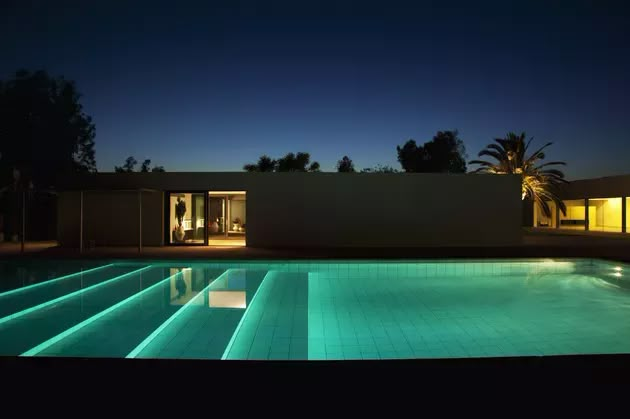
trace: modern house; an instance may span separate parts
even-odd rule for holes
[[[630,175],[623,175],[573,181],[561,188],[559,194],[567,209],[566,215],[562,214],[557,205],[550,203],[551,211],[551,217],[546,217],[536,204],[528,210],[533,214],[532,226],[541,229],[559,229],[579,231],[592,231],[614,233],[627,233],[630,226],[630,219],[627,212],[630,196]]]
[[[256,247],[366,247],[453,246],[500,246],[520,243],[522,235],[522,203],[520,197],[520,176],[448,174],[288,173],[205,172],[201,173],[172,172],[168,173],[108,173],[77,176],[63,180],[58,202],[58,238],[61,246],[184,245],[244,245]]]

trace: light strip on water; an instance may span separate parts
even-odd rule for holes
[[[79,290],[34,306],[1,318],[0,319],[0,325],[6,322],[41,309],[55,304],[81,294],[85,292],[108,284],[141,272],[152,267],[151,265],[135,270],[113,278]]]
[[[251,306],[253,305],[256,298],[265,281],[272,272],[268,272],[264,277],[256,291],[250,302],[247,306],[244,313],[239,322],[220,360],[226,360],[229,353],[244,321],[246,317]]]
[[[193,303],[199,298],[201,298],[207,290],[211,287],[213,283],[229,273],[231,269],[228,269],[207,286],[200,292],[186,303],[178,310],[174,313],[163,323],[157,328],[144,340],[124,358],[134,358],[144,349],[173,321],[179,316]]]
[[[0,297],[2,297],[13,294],[45,285],[47,285],[59,281],[75,277],[81,275],[93,272],[109,267],[114,266],[114,263],[105,265],[78,272],[47,280],[34,284],[1,293],[0,292]]]
[[[48,348],[59,341],[85,327],[122,306],[135,299],[162,285],[166,282],[183,273],[181,271],[168,277],[149,287],[127,298],[104,310],[76,325],[55,336],[27,351],[21,354],[20,356],[34,356]]]

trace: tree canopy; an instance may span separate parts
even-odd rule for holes
[[[370,168],[365,168],[361,170],[361,173],[398,173],[400,172],[396,169],[388,165],[384,165],[378,164],[374,167]]]
[[[352,173],[356,172],[353,162],[348,156],[343,156],[343,158],[337,162],[337,172],[344,173]]]
[[[493,158],[496,162],[491,162],[483,160],[474,160],[469,163],[481,166],[472,173],[507,174],[518,174],[522,176],[522,192],[521,196],[523,200],[527,198],[533,200],[541,209],[547,217],[551,217],[551,210],[548,203],[553,201],[566,216],[566,206],[557,194],[557,186],[568,182],[564,179],[564,173],[557,169],[549,168],[549,166],[567,165],[561,161],[554,161],[541,164],[541,160],[545,159],[545,154],[543,150],[553,144],[549,142],[527,156],[528,149],[533,139],[525,142],[526,135],[524,131],[520,135],[510,132],[503,138],[495,139],[495,143],[490,144],[478,153],[478,157],[487,156]]]
[[[408,140],[403,146],[397,146],[398,160],[405,172],[430,173],[466,173],[466,154],[463,142],[458,136],[457,130],[452,131],[439,131],[430,141],[419,147],[413,139]]]
[[[266,155],[262,155],[259,159],[257,163],[249,164],[245,164],[243,167],[244,170],[250,172],[320,172],[320,164],[315,161],[310,164],[310,154],[306,152],[299,152],[296,154],[289,152],[285,156],[275,160]]]
[[[248,164],[244,165],[243,170],[250,172],[271,172],[275,171],[277,162],[273,159],[266,155],[262,155],[256,164]]]
[[[114,171],[117,173],[130,173],[134,172],[134,169],[138,162],[133,156],[129,156],[125,161],[125,163],[121,166],[115,166]],[[164,166],[155,166],[151,169],[151,159],[145,159],[142,164],[139,171],[142,172],[165,172]]]
[[[96,172],[95,149],[95,126],[90,116],[85,113],[79,101],[80,97],[74,82],[60,77],[52,77],[43,71],[31,72],[21,69],[9,80],[0,82],[0,152],[3,156],[0,160],[0,173],[3,185],[14,181],[14,170],[19,173],[20,182],[27,182],[41,188],[53,187],[56,175],[84,172]]]

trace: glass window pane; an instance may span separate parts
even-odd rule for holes
[[[169,208],[168,212],[169,222],[169,242],[175,244],[200,244],[204,243],[205,227],[205,205],[204,201],[205,197],[205,193],[169,193]]]

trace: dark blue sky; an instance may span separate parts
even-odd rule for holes
[[[509,131],[525,131],[538,142],[554,141],[548,157],[568,161],[567,176],[575,178],[628,173],[630,99],[630,13],[622,2],[586,1],[462,2],[382,2],[374,5],[365,0],[353,2],[244,2],[8,1],[0,5],[0,75],[4,78],[19,68],[42,69],[77,81],[86,112],[95,120],[98,171],[110,171],[130,154],[139,160],[150,158],[170,171],[234,171],[266,152],[275,157],[290,151],[307,151],[329,172],[343,155],[348,154],[359,168],[382,163],[397,166],[395,146],[411,138],[419,142],[429,141],[437,130],[458,129],[471,158],[492,139]]]

